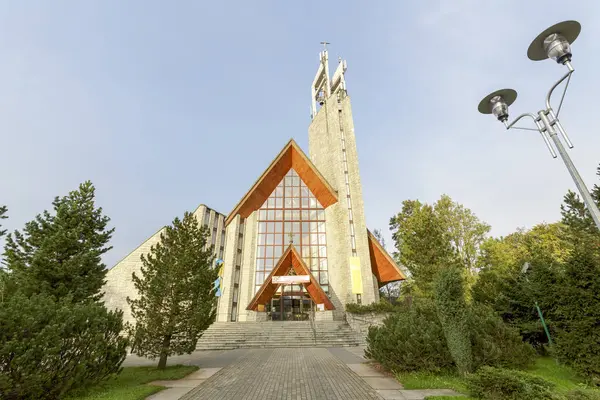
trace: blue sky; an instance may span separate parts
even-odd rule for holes
[[[578,19],[584,31],[573,47],[576,72],[561,115],[576,147],[570,153],[589,187],[596,181],[595,170],[600,160],[600,135],[593,122],[600,83],[597,77],[600,28],[600,4],[590,1],[503,1],[456,0],[407,2],[311,1],[167,2],[145,1],[28,1],[0,2],[0,204],[9,205],[8,229],[17,229],[51,204],[53,198],[76,188],[79,183],[90,178],[97,188],[97,200],[116,228],[106,263],[111,266],[160,227],[202,203],[227,214],[291,136],[307,151],[309,88],[318,64],[319,41],[328,40],[332,65],[339,54],[348,60],[347,85],[352,100],[368,227],[384,230],[389,240],[388,223],[406,198],[434,202],[445,192],[492,225],[494,235],[505,235],[518,228],[558,219],[563,194],[574,185],[561,161],[552,159],[537,132],[506,131],[493,118],[479,115],[475,109],[481,97],[499,87],[513,87],[520,92],[511,114],[540,110],[547,90],[565,69],[551,61],[533,63],[526,58],[526,48],[539,31],[561,20]]]

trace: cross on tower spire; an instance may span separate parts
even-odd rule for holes
[[[319,43],[322,44],[324,47],[325,52],[327,49],[327,45],[332,43],[329,42],[323,41]]]

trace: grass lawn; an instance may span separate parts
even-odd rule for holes
[[[66,400],[142,400],[152,394],[164,389],[164,387],[147,385],[147,383],[157,380],[173,380],[182,378],[198,369],[196,366],[187,366],[178,365],[168,367],[162,371],[154,367],[127,367],[116,377],[101,383],[84,391],[73,393]]]
[[[449,373],[443,373],[437,374],[425,372],[411,372],[407,373],[398,373],[396,376],[397,380],[408,390],[417,389],[451,389],[461,393],[466,393],[468,392],[466,384],[463,378]]]
[[[569,368],[558,364],[552,358],[538,358],[534,366],[527,372],[541,377],[556,384],[556,392],[565,392],[575,389],[580,389],[592,391],[600,393],[600,390],[591,389],[587,387],[582,379],[578,377],[576,373]],[[463,378],[448,373],[444,374],[423,373],[419,372],[413,372],[411,373],[399,373],[395,376],[405,389],[452,389],[461,393],[468,393],[467,387]],[[432,396],[427,398],[428,400],[471,399],[471,397]]]

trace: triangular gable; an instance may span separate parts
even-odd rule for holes
[[[225,222],[226,227],[238,214],[243,218],[247,218],[254,211],[259,209],[272,193],[280,182],[291,168],[293,168],[311,191],[322,206],[326,208],[338,201],[337,194],[292,138],[283,149],[228,216]]]
[[[368,230],[368,240],[372,272],[376,276],[380,286],[392,282],[406,279],[406,276],[402,272],[396,263],[383,247],[381,245],[375,236]]]
[[[308,275],[310,278],[310,282],[301,284],[305,287],[311,298],[317,304],[324,304],[325,310],[333,310],[334,307],[330,300],[310,271],[306,264],[298,253],[293,244],[290,244],[289,246],[262,285],[248,306],[246,310],[257,310],[259,304],[265,304],[274,296],[280,285],[272,283],[272,276],[284,276],[288,274],[292,268],[297,275]]]

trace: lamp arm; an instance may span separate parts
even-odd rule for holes
[[[574,71],[574,69],[570,69],[565,75],[552,86],[548,93],[546,97],[546,106],[548,111],[552,108],[550,102],[553,92],[565,79],[569,78],[569,80],[566,85],[562,95],[560,104],[558,109],[557,116],[560,111],[564,97],[566,93],[570,79],[571,76]]]
[[[514,120],[509,125],[505,120],[506,129],[514,129],[529,130],[538,131],[541,135],[550,153],[553,158],[557,158],[557,156],[545,132],[543,127],[536,116],[531,113],[525,113],[520,115]],[[525,117],[531,117],[537,129],[518,127],[513,126],[520,120]]]
[[[533,114],[529,113],[525,113],[520,115],[514,120],[509,124],[506,125],[506,129],[510,129],[511,128],[520,120],[525,117],[531,117],[535,124],[536,119],[537,119]]]

